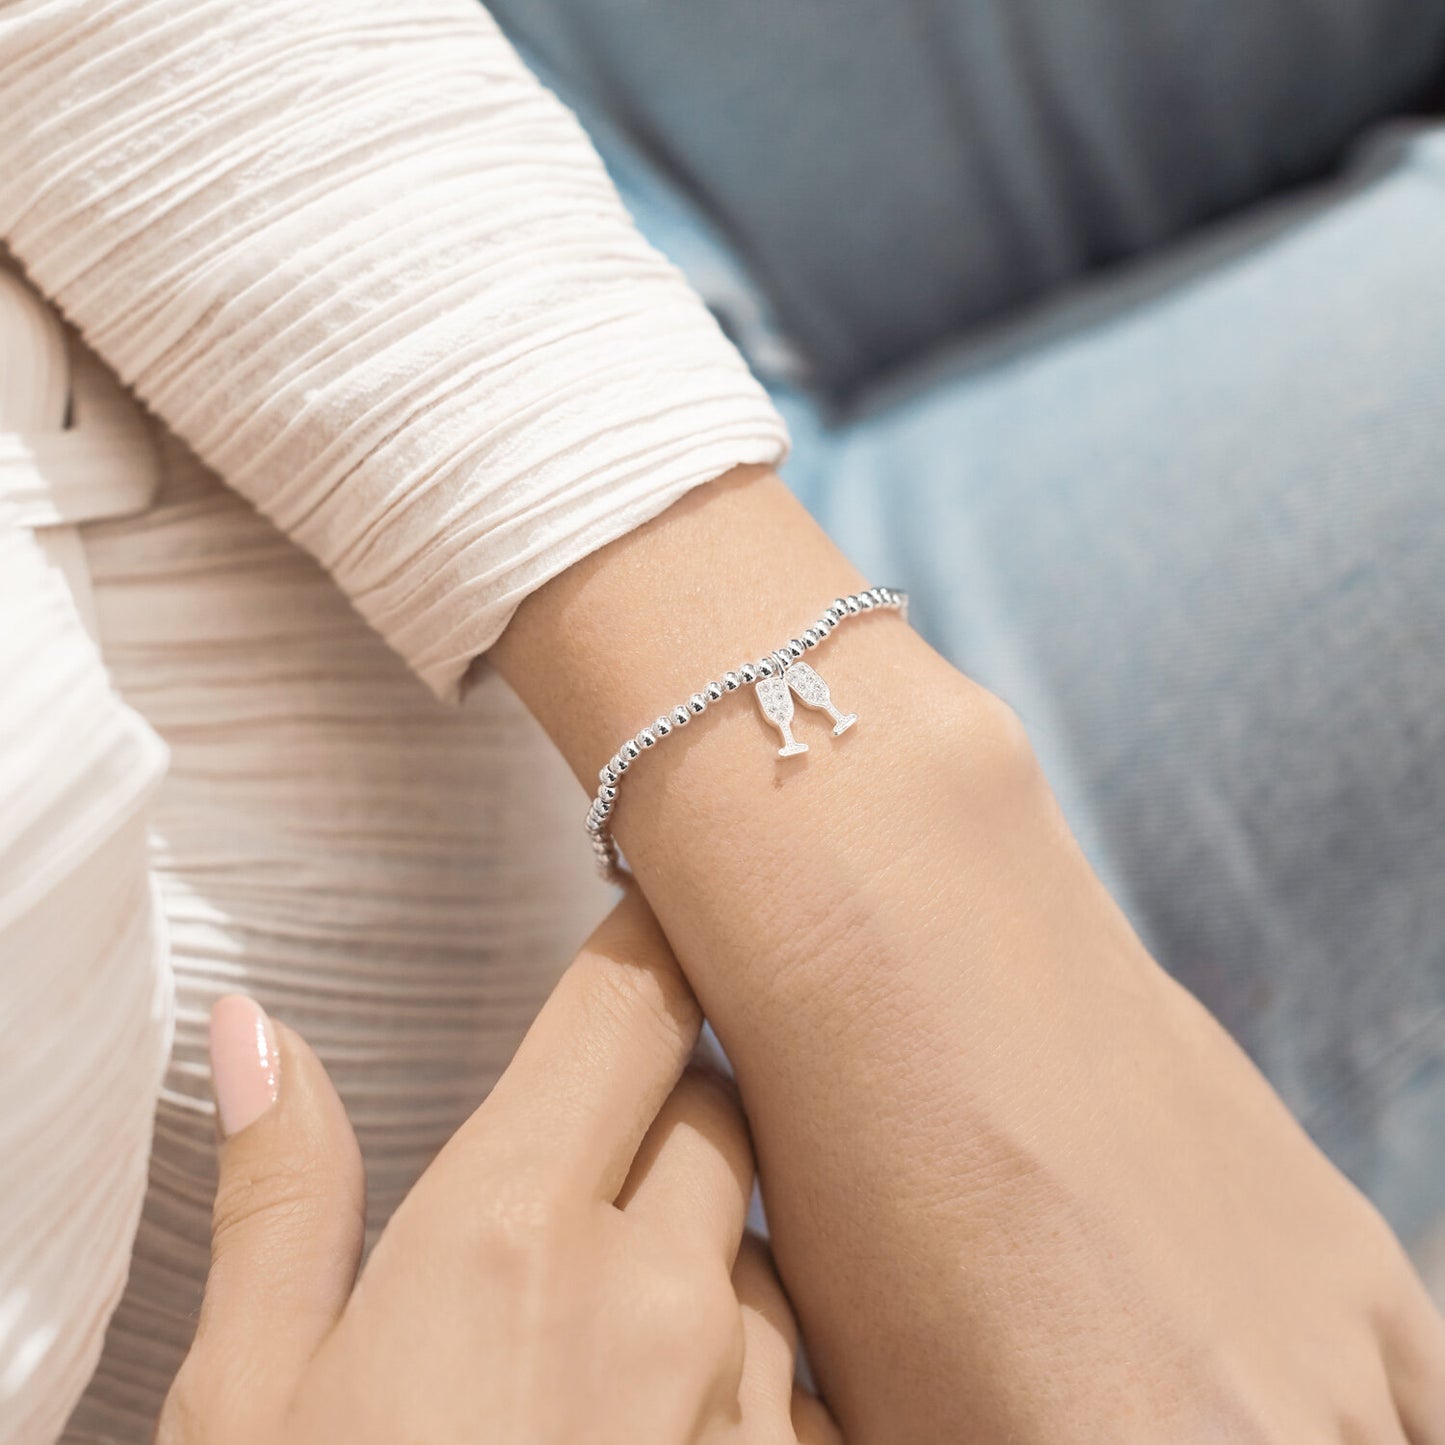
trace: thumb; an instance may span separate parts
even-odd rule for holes
[[[351,1291],[363,1243],[365,1192],[361,1155],[341,1101],[315,1054],[295,1032],[273,1023],[253,1000],[233,995],[218,1001],[211,1015],[210,1052],[222,1140],[212,1230],[212,1257],[196,1345],[227,1365],[301,1363],[309,1359],[342,1312]]]

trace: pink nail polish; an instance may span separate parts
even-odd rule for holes
[[[222,1134],[228,1138],[254,1123],[277,1100],[279,1084],[276,1038],[270,1020],[257,1003],[239,994],[220,998],[211,1011],[209,1039],[213,1081]]]

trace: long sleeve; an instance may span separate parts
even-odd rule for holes
[[[521,598],[577,559],[661,511],[688,489],[744,462],[776,462],[787,446],[783,425],[742,361],[678,273],[639,237],[573,116],[534,80],[484,11],[466,0],[22,0],[0,7],[0,234],[34,280],[143,400],[210,465],[326,565],[365,616],[440,695],[455,696],[469,662],[496,639]]]

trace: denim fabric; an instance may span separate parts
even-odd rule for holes
[[[500,20],[555,71],[567,89],[605,110],[726,228],[812,365],[815,386],[836,397],[984,318],[996,317],[1088,270],[1131,255],[1291,183],[1323,174],[1369,121],[1408,106],[1445,71],[1445,0],[710,0],[488,0]]]
[[[1021,710],[1076,832],[1152,949],[1241,1039],[1314,1134],[1409,1239],[1445,1212],[1445,482],[1445,131],[1389,129],[1360,146],[1342,178],[1247,210],[902,368],[862,392],[845,413],[819,391],[781,300],[749,277],[723,215],[708,212],[617,121],[574,94],[635,215],[697,283],[767,377],[795,435],[789,482],[871,576],[912,589],[915,620],[943,651]],[[931,281],[885,253],[868,282],[890,296]]]

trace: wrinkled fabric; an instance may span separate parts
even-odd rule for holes
[[[0,267],[0,1099],[0,1160],[0,1440],[28,1442],[53,1440],[100,1352],[103,1323],[121,1294],[144,1191],[155,1101],[172,1034],[172,991],[163,913],[150,876],[146,832],[149,807],[163,779],[167,755],[162,741],[108,681],[90,629],[94,621],[75,522],[149,497],[156,477],[148,428],[116,420],[136,407],[99,368],[70,369],[65,335],[49,308],[11,272]],[[68,411],[85,424],[61,431]]]
[[[25,1445],[62,1438],[144,1445],[194,1329],[208,1258],[216,1135],[205,1040],[209,1006],[225,992],[243,990],[306,1035],[328,1067],[356,1127],[368,1174],[368,1238],[374,1237],[420,1171],[491,1086],[563,964],[607,902],[579,822],[586,801],[554,749],[501,680],[485,670],[460,708],[437,701],[354,610],[323,569],[143,413],[33,294],[0,279],[0,649],[0,1137],[8,1187],[0,1190],[0,1441]]]
[[[526,70],[485,12],[467,0],[149,0],[34,0],[0,9],[0,238],[93,347],[192,450],[325,565],[361,612],[440,696],[454,697],[471,662],[497,638],[521,598],[574,561],[661,511],[684,492],[740,463],[776,463],[787,444],[777,413],[679,274],[639,238],[575,120]]]
[[[168,746],[171,765],[150,806],[150,864],[164,914],[175,997],[175,1040],[156,1109],[148,1188],[125,1291],[111,1321],[98,1367],[64,1435],[66,1442],[148,1442],[161,1401],[192,1336],[208,1259],[215,1130],[206,1042],[208,1008],[224,992],[245,991],[312,1043],[337,1086],[356,1129],[367,1171],[367,1240],[373,1240],[424,1166],[486,1095],[566,962],[612,898],[597,878],[581,823],[587,800],[543,732],[501,680],[487,669],[459,708],[439,703],[355,612],[321,568],[170,438],[162,441],[163,490],[148,512],[83,529],[103,653],[120,694]]]
[[[0,1192],[0,1439],[24,1443],[54,1440],[100,1352],[104,1322],[121,1295],[143,1196],[156,1097],[172,1033],[172,995],[162,910],[151,886],[145,833],[149,805],[165,766],[165,749],[149,727],[112,692],[66,586],[30,533],[0,529],[0,667],[5,705],[0,710],[0,1077],[6,1102],[0,1117],[5,1186]]]

